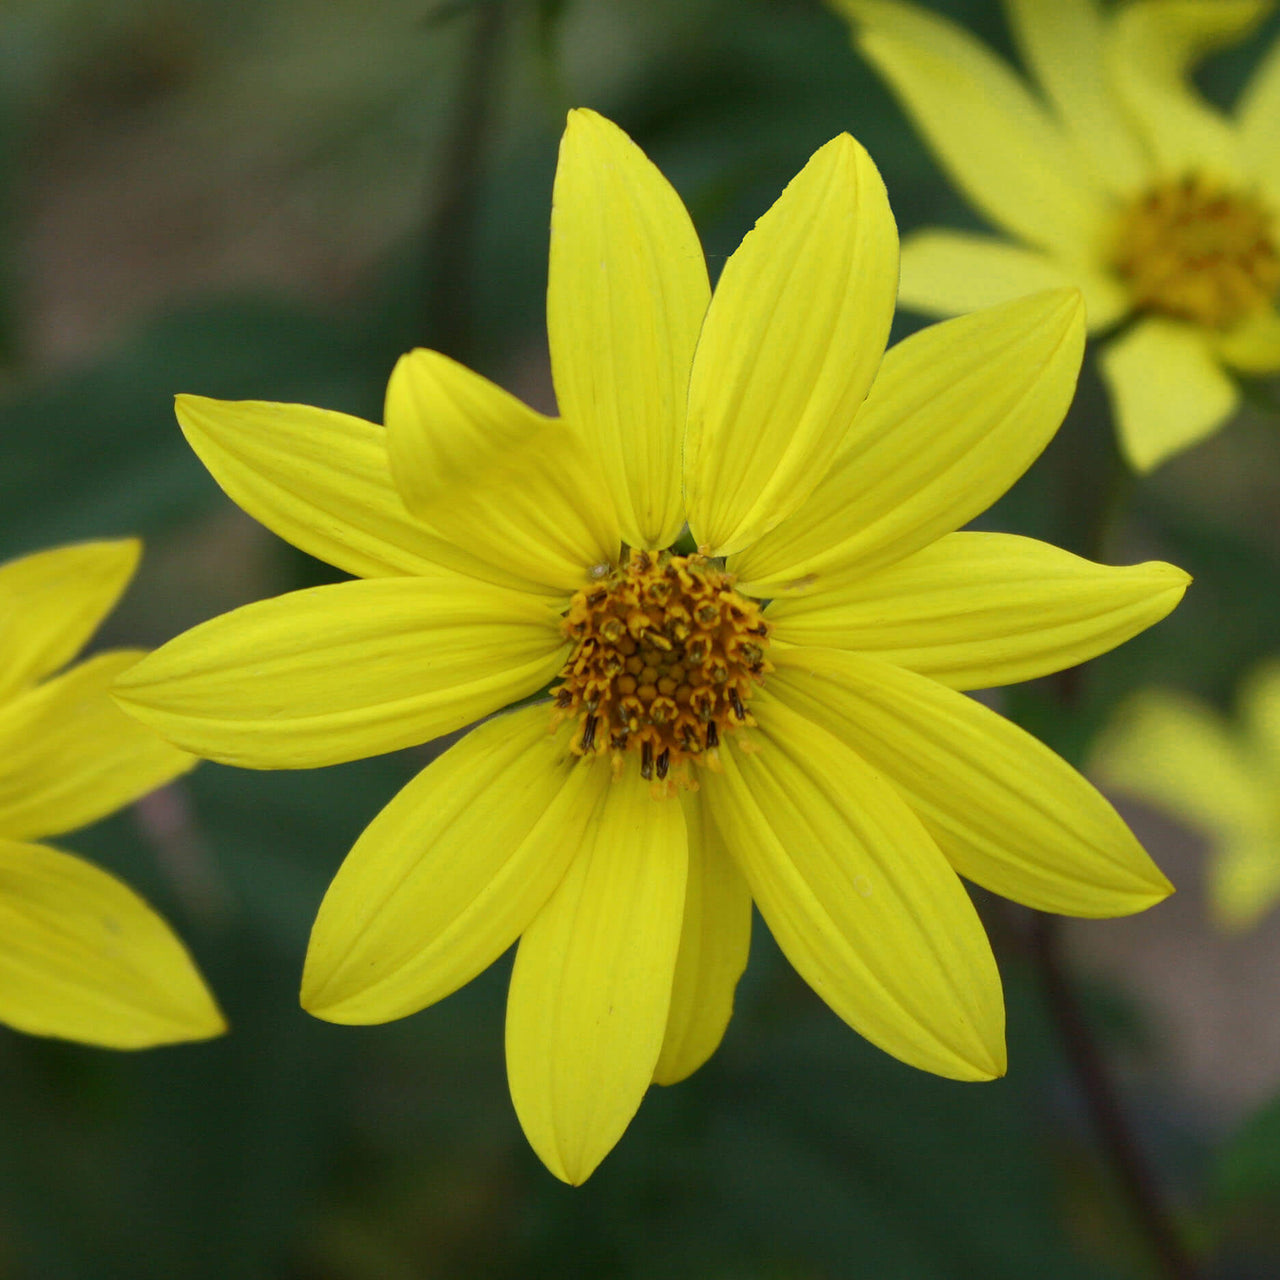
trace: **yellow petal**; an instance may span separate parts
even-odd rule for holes
[[[958,315],[1052,288],[1077,287],[1083,292],[1089,331],[1101,330],[1117,322],[1129,308],[1125,290],[1113,279],[1092,266],[1066,264],[1040,251],[978,234],[930,228],[905,237],[902,246],[899,306],[931,315]]]
[[[582,1184],[621,1137],[651,1081],[663,1041],[680,938],[687,869],[685,826],[679,803],[655,798],[634,768],[612,783],[606,767],[591,767],[598,805],[564,879],[522,937],[511,979],[506,1020],[506,1054],[511,1096],[526,1137],[551,1172],[568,1183]]]
[[[931,543],[983,511],[1022,474],[1054,434],[1073,395],[1084,344],[1083,308],[1077,291],[1056,291],[1018,300],[923,329],[889,351],[874,386],[826,477],[796,515],[728,564],[750,594],[765,597],[826,588],[833,578],[871,572]]]
[[[553,197],[547,319],[554,383],[561,414],[599,458],[627,543],[655,549],[673,543],[684,522],[680,492],[680,454],[690,367],[710,292],[704,257],[694,227],[678,195],[657,169],[617,126],[588,109],[571,111],[561,144]]]
[[[1280,822],[1256,832],[1243,832],[1225,837],[1213,852],[1207,868],[1207,890],[1211,911],[1219,926],[1230,931],[1242,931],[1256,925],[1280,900]]]
[[[881,177],[863,148],[846,133],[819,149],[724,265],[699,341],[689,389],[689,418],[685,449],[685,488],[690,527],[700,547],[725,555],[751,542],[799,507],[821,477],[868,391],[882,357],[893,313],[898,263],[897,233]]]
[[[1112,398],[1119,441],[1122,451],[1136,471],[1144,472],[1216,432],[1236,410],[1240,393],[1215,356],[1210,335],[1187,324],[1159,317],[1146,317],[1101,350],[1099,366]]]
[[[1151,690],[1134,696],[1118,710],[1111,725],[1094,746],[1089,771],[1106,785],[1131,794],[1212,835],[1221,837],[1244,831],[1256,831],[1267,827],[1274,795],[1274,780],[1267,776],[1228,731],[1218,714],[1189,696],[1166,690]]]
[[[1266,55],[1245,86],[1237,107],[1238,135],[1244,169],[1261,184],[1275,206],[1280,206],[1280,149],[1275,142],[1280,135],[1280,39],[1274,39]]]
[[[752,907],[749,890],[712,821],[707,805],[697,795],[686,795],[684,804],[688,841],[689,864],[683,923],[666,1033],[654,1076],[656,1084],[671,1085],[689,1076],[709,1058],[721,1042],[732,1013],[735,990],[748,960]]]
[[[125,1050],[214,1037],[226,1029],[224,1020],[185,948],[162,919],[125,884],[85,861],[45,846],[0,839],[0,1019],[21,1031]]]
[[[114,651],[98,655],[0,706],[0,834],[15,839],[59,834],[91,823],[191,769],[197,761],[122,712],[108,694],[115,679],[144,656],[143,651]]]
[[[1230,366],[1248,375],[1267,375],[1280,371],[1280,314],[1272,306],[1247,317],[1226,333],[1216,336],[1215,344],[1218,355]]]
[[[1099,181],[1115,194],[1129,195],[1148,177],[1148,157],[1125,116],[1106,77],[1104,62],[1104,26],[1097,0],[1006,0],[1005,6],[1019,50],[1055,108],[1071,141],[1092,166]]]
[[[972,699],[918,675],[865,656],[827,649],[778,650],[769,689],[779,698],[836,735],[880,771],[917,814],[956,871],[986,888],[1038,909],[1070,915],[1096,917],[1129,914],[1153,905],[1173,891],[1113,809],[1085,779],[1040,742]]]
[[[876,573],[847,580],[824,591],[774,601],[767,613],[773,635],[779,640],[858,651],[929,676],[955,689],[975,689],[1015,683],[1079,664],[1122,643],[1165,616],[1180,600],[1190,579],[1183,571],[1158,561],[1124,568],[1099,565],[1034,539],[993,533],[955,533]]]
[[[129,712],[178,745],[208,758],[249,768],[307,768],[365,757],[420,743],[461,727],[536,691],[555,675],[565,651],[554,603],[546,599],[481,583],[439,568],[432,577],[372,579],[319,587],[252,604],[205,622],[158,649],[118,681],[115,695]]]
[[[1280,658],[1273,658],[1252,671],[1242,686],[1239,700],[1242,719],[1249,748],[1263,763],[1263,767],[1272,770],[1280,782]]]
[[[599,780],[550,733],[550,704],[543,701],[481,724],[426,768],[393,799],[364,831],[337,873],[321,905],[311,935],[302,984],[302,1005],[328,1021],[353,1024],[379,1023],[406,1016],[446,996],[485,969],[515,942],[561,880],[593,812]]]
[[[83,543],[37,552],[0,565],[0,699],[64,666],[75,656],[117,601],[133,575],[141,552],[141,543],[135,539]]]
[[[1107,40],[1107,68],[1114,85],[1164,173],[1175,176],[1190,171],[1208,170],[1218,177],[1235,178],[1241,174],[1239,141],[1229,120],[1200,96],[1187,79],[1196,62],[1211,51],[1242,38],[1269,6],[1271,0],[1136,0],[1117,9]]]
[[[998,226],[1025,241],[1074,259],[1090,257],[1106,205],[1061,129],[1008,66],[962,28],[936,14],[910,4],[875,0],[832,0],[854,22],[856,46],[887,80],[904,108],[954,182],[973,205]]]
[[[537,588],[503,567],[503,562],[490,563],[434,533],[408,512],[391,478],[385,429],[352,416],[307,406],[254,402],[227,402],[186,395],[177,397],[176,412],[188,442],[228,496],[262,524],[303,551],[358,577],[429,574],[437,563],[500,585]]]
[[[388,385],[385,419],[392,475],[408,507],[436,533],[527,580],[573,592],[586,583],[591,565],[617,562],[622,537],[603,482],[578,436],[562,423],[538,414],[492,383],[436,351],[417,350],[399,360]]]
[[[751,703],[760,720],[760,753],[723,750],[724,774],[703,776],[705,793],[717,826],[748,881],[753,897],[779,946],[804,979],[838,1015],[875,1044],[909,1064],[951,1078],[978,1081],[1003,1074],[1005,1065],[1003,1004],[999,978],[986,936],[965,890],[915,815],[865,762],[828,733],[775,698],[761,694]]]

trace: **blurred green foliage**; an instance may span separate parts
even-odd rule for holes
[[[148,538],[149,560],[110,637],[152,644],[225,607],[332,575],[241,522],[183,443],[170,412],[173,393],[304,401],[376,418],[392,361],[413,344],[436,345],[548,406],[542,310],[550,187],[564,108],[590,104],[620,121],[673,180],[698,220],[714,271],[816,146],[848,127],[880,163],[901,225],[973,223],[829,12],[799,0],[264,1],[8,0],[0,27],[0,558],[59,541],[137,532]],[[884,1057],[840,1024],[792,974],[757,921],[753,958],[723,1050],[687,1084],[653,1092],[618,1149],[582,1190],[559,1186],[527,1151],[506,1098],[501,1034],[506,963],[435,1008],[385,1028],[329,1027],[302,1014],[295,995],[309,924],[329,878],[361,827],[433,750],[307,773],[245,774],[207,764],[165,798],[64,842],[123,875],[174,919],[221,995],[234,1034],[207,1045],[122,1056],[0,1032],[0,1278],[382,1280],[416,1277],[869,1277],[886,1280],[1094,1280],[1151,1274],[1094,1156],[1020,943],[1026,921],[987,902],[1010,1004],[1010,1076],[988,1087],[936,1081]],[[1089,368],[1060,439],[984,523],[1117,560],[1159,553],[1194,572],[1197,587],[1170,621],[1089,667],[1068,712],[1046,681],[1006,694],[1005,709],[1077,761],[1108,710],[1133,686],[1161,679],[1225,700],[1241,670],[1280,644],[1280,435],[1257,413],[1131,493],[1123,490],[1096,374]],[[1176,1201],[1194,1204],[1215,1131],[1177,1098],[1139,1009],[1104,989],[1090,1005],[1146,1100],[1136,1120]],[[1236,1259],[1234,1276],[1274,1274],[1280,1241],[1240,1227],[1280,1200],[1280,1128],[1274,1103],[1225,1148],[1204,1232]],[[77,201],[84,236],[135,254],[122,267],[41,237],[40,215]],[[1009,51],[996,0],[950,0],[943,8]],[[215,229],[169,254],[146,252],[193,203]],[[1207,68],[1207,87],[1228,94],[1258,54],[1258,41]],[[240,250],[264,224],[280,226],[297,260]],[[70,298],[79,308],[74,350],[58,322]],[[103,268],[97,293],[75,272]]]

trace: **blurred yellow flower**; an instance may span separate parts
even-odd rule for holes
[[[1230,117],[1205,102],[1186,78],[1199,57],[1247,32],[1270,0],[1131,0],[1104,14],[1095,0],[1004,0],[1021,59],[1039,82],[1039,95],[965,30],[936,14],[898,0],[830,0],[852,22],[857,46],[886,79],[958,189],[1007,239],[944,229],[925,229],[903,240],[900,302],[929,315],[952,315],[1054,285],[1074,284],[1084,292],[1091,334],[1128,322],[1102,349],[1100,364],[1114,407],[1121,447],[1135,469],[1146,470],[1218,430],[1237,408],[1241,397],[1230,371],[1259,375],[1280,372],[1280,40],[1273,45]]]
[[[190,769],[195,761],[122,713],[107,693],[115,677],[143,656],[136,650],[102,652],[64,671],[131,580],[141,545],[128,540],[78,544],[41,552],[0,565],[0,1020],[22,1031],[117,1048],[135,1048],[211,1037],[225,1030],[223,1019],[183,945],[154,911],[119,880],[85,861],[31,839],[57,835],[95,821]]]
[[[687,1077],[720,1043],[748,953],[752,899],[797,970],[844,1020],[903,1061],[960,1080],[990,1078],[1005,1070],[1002,993],[988,942],[957,872],[1022,902],[1079,915],[1126,914],[1161,900],[1171,888],[1100,794],[1041,744],[958,691],[1019,680],[1082,662],[1158,620],[1182,597],[1187,575],[1167,564],[1103,568],[1027,538],[954,531],[997,498],[1045,447],[1072,396],[1085,336],[1078,292],[1056,290],[933,327],[883,355],[897,284],[896,229],[874,164],[847,134],[820,149],[726,263],[713,297],[693,224],[674,190],[627,136],[594,112],[573,111],[561,146],[552,213],[547,326],[560,419],[547,419],[443,355],[420,349],[401,359],[387,388],[386,429],[318,408],[180,398],[178,415],[193,446],[232,498],[296,545],[368,580],[308,589],[217,618],[158,650],[118,684],[123,704],[177,743],[225,762],[267,768],[321,765],[423,742],[555,685],[551,696],[482,723],[410,782],[365,831],[335,877],[314,925],[303,981],[303,1005],[333,1022],[374,1023],[407,1015],[456,990],[519,940],[506,1017],[511,1097],[530,1142],[557,1177],[581,1183],[621,1136],[649,1086]],[[699,552],[675,552],[686,519]]]
[[[1206,836],[1212,847],[1206,882],[1212,913],[1221,926],[1234,930],[1250,927],[1280,899],[1280,659],[1274,659],[1255,670],[1241,688],[1235,724],[1228,724],[1219,713],[1186,694],[1152,689],[1131,699],[1096,745],[1091,769],[1099,779],[1169,812]]]

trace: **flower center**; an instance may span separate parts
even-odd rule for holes
[[[1112,264],[1129,287],[1135,304],[1221,330],[1267,305],[1280,288],[1280,256],[1272,214],[1254,195],[1218,186],[1198,175],[1190,174],[1181,179],[1150,188],[1123,212],[1118,222]]]
[[[733,590],[733,577],[701,557],[635,551],[599,583],[575,593],[563,624],[564,635],[576,643],[554,689],[554,722],[574,716],[580,721],[570,749],[585,758],[611,752],[615,774],[620,774],[628,751],[638,754],[641,776],[662,786],[659,794],[672,795],[679,785],[697,789],[688,764],[719,768],[718,746],[724,735],[755,724],[747,708],[754,685],[772,668],[765,656],[769,631],[758,604]]]

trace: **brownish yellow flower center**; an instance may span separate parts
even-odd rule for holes
[[[1135,305],[1222,330],[1267,305],[1280,289],[1280,255],[1273,215],[1254,195],[1217,185],[1196,174],[1150,188],[1121,214],[1115,234],[1113,265],[1129,287]]]
[[[748,708],[753,687],[772,667],[767,660],[768,628],[758,604],[733,590],[733,577],[702,557],[633,551],[626,562],[574,596],[562,627],[574,646],[553,693],[556,721],[573,716],[580,721],[570,748],[583,757],[611,752],[615,773],[621,773],[628,751],[637,755],[641,775],[663,794],[672,794],[679,785],[696,787],[689,764],[719,768],[718,745],[727,734],[755,725]]]

